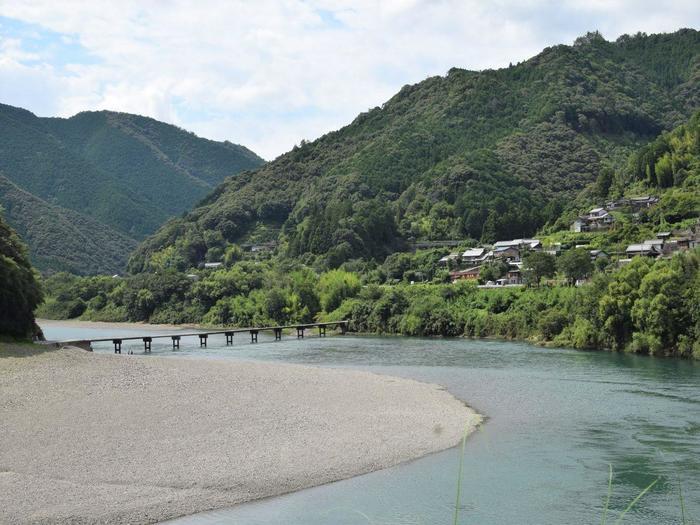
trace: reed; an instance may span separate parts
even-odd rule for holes
[[[465,450],[466,440],[470,430],[469,426],[465,430],[462,440],[458,473],[457,484],[457,488],[455,506],[454,521],[454,525],[458,525],[461,500],[462,482]]]

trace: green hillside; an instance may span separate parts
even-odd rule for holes
[[[594,183],[585,188],[579,195],[568,204],[558,220],[540,232],[539,238],[546,244],[587,244],[592,248],[605,250],[612,253],[624,250],[626,244],[651,238],[657,232],[693,229],[700,217],[700,110],[689,121],[668,132],[663,133],[629,156],[626,162],[615,170],[603,168]],[[573,220],[594,207],[603,206],[607,203],[647,195],[658,197],[659,201],[649,208],[637,211],[622,207],[611,212],[615,219],[614,225],[608,230],[577,233],[569,230]]]
[[[105,228],[115,230],[131,239],[140,240],[154,231],[169,218],[188,209],[228,176],[259,166],[264,161],[245,148],[226,142],[222,143],[200,138],[177,127],[140,116],[103,111],[81,113],[69,119],[53,118],[40,118],[25,110],[0,104],[0,172],[20,189],[52,205],[77,212],[85,223],[91,218],[104,226],[96,228],[97,236],[92,242],[103,242]],[[46,260],[35,258],[34,237],[28,237],[31,255],[42,270],[55,270],[64,268],[45,264]],[[7,194],[0,192],[0,204],[9,207]],[[104,266],[100,263],[97,267],[100,271],[111,271],[112,266]],[[60,259],[64,254],[49,253],[49,257]],[[90,269],[79,267],[81,273],[95,270],[93,264]]]
[[[51,204],[23,190],[0,174],[0,194],[5,216],[8,222],[12,223],[20,236],[31,246],[33,263],[39,268],[50,269],[54,271],[66,271],[78,275],[121,272],[125,268],[128,257],[137,244],[135,240],[96,220],[66,208]]]
[[[581,38],[572,46],[554,46],[525,62],[502,69],[477,72],[453,69],[444,77],[435,77],[405,88],[384,104],[358,116],[350,125],[292,150],[258,170],[227,181],[185,217],[171,220],[134,253],[130,268],[136,272],[147,268],[152,254],[174,243],[177,255],[191,265],[220,252],[230,243],[250,240],[279,240],[282,252],[334,268],[352,258],[381,258],[411,240],[469,238],[487,241],[530,235],[547,223],[555,221],[565,204],[596,179],[603,166],[613,169],[623,165],[628,155],[660,133],[684,122],[700,104],[700,32],[683,29],[673,34],[625,36],[608,43],[597,32]]]

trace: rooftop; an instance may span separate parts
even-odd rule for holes
[[[486,252],[485,248],[471,248],[463,252],[462,257],[468,258],[475,257],[481,257]]]
[[[531,248],[540,245],[540,241],[536,239],[513,239],[515,240],[503,241],[499,241],[494,244],[494,248],[511,247],[518,247],[522,245],[529,245]]]
[[[632,244],[627,247],[626,252],[656,252],[656,247],[652,244],[641,243],[643,244]]]

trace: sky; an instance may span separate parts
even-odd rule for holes
[[[588,31],[599,30],[610,41],[622,34],[670,32],[683,27],[700,28],[700,2],[696,0],[653,1],[641,0],[429,0],[250,0],[246,1],[174,0],[89,0],[0,0],[0,102],[26,108],[40,116],[70,116],[81,111],[106,109],[141,114],[177,125],[204,137],[243,144],[269,161],[304,140],[311,140],[351,122],[358,113],[382,104],[402,87],[435,75],[444,75],[452,66],[476,70],[503,67],[529,58],[549,45],[569,44]]]

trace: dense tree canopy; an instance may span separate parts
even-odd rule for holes
[[[0,335],[6,335],[22,338],[29,338],[35,333],[34,310],[42,299],[42,293],[35,274],[28,260],[26,248],[16,234],[4,221],[0,215]]]

